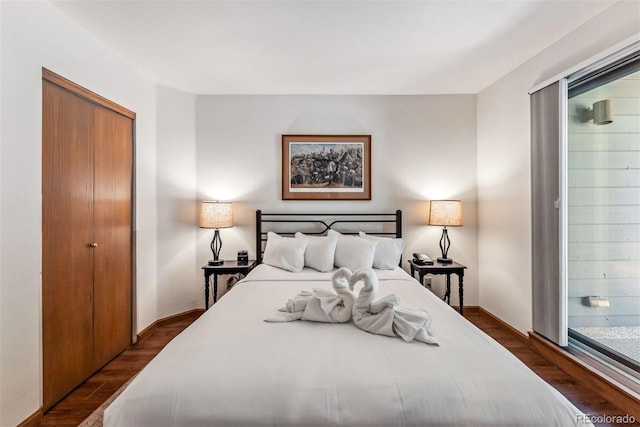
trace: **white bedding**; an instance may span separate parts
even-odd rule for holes
[[[432,314],[434,333],[441,344],[437,346],[366,333],[352,323],[336,324],[307,322],[269,323],[262,321],[302,289],[322,288],[331,289],[330,274],[307,269],[295,274],[261,264],[159,353],[105,412],[104,426],[411,426],[567,426],[578,425],[576,417],[580,412],[558,392],[538,377],[509,352],[467,321],[402,270],[379,270],[380,282],[379,297],[394,292],[406,307],[425,307]]]

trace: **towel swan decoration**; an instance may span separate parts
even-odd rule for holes
[[[305,320],[318,322],[335,323],[344,323],[349,322],[352,318],[353,308],[355,297],[349,286],[349,280],[351,276],[351,271],[345,268],[341,268],[334,273],[332,277],[332,284],[336,293],[327,290],[316,288],[311,292],[302,290],[297,296],[287,302],[284,307],[280,308],[275,315],[264,320],[268,322],[286,322],[298,320]]]
[[[363,285],[353,307],[353,315],[354,323],[361,329],[371,333],[389,336],[400,336],[404,341],[409,342],[413,340],[419,341],[429,344],[438,344],[436,339],[431,333],[431,318],[428,312],[424,310],[411,309],[401,306],[399,299],[393,293],[375,301],[378,288],[378,279],[376,274],[370,269],[356,271],[350,276],[349,287],[352,291],[357,282],[363,281]]]
[[[348,268],[341,268],[332,275],[332,284],[336,293],[316,287],[312,292],[302,290],[296,297],[287,301],[284,307],[280,308],[276,314],[266,319],[265,322],[288,322],[298,320],[304,320],[329,323],[346,323],[353,319],[357,327],[367,332],[389,336],[400,336],[404,341],[409,342],[414,340],[437,345],[437,341],[431,331],[431,317],[427,311],[412,309],[401,306],[397,295],[391,294],[374,301],[378,288],[378,277],[371,269],[359,270],[353,273]],[[362,280],[363,285],[356,299],[353,290],[356,284]]]

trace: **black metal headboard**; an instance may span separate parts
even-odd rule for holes
[[[350,213],[344,214],[266,213],[256,210],[256,255],[258,264],[261,263],[268,232],[273,231],[284,236],[293,236],[297,231],[309,235],[325,235],[330,228],[343,234],[354,235],[361,231],[377,236],[402,238],[402,210],[397,210],[393,213]]]

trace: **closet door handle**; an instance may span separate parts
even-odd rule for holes
[[[89,247],[94,248],[95,248],[99,245],[95,242],[92,243],[91,244],[90,242]]]

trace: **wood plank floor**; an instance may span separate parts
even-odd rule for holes
[[[191,313],[181,317],[160,322],[152,328],[133,346],[124,352],[90,378],[44,415],[42,426],[77,426],[129,379],[143,368],[165,345],[198,317],[200,313]],[[491,318],[479,313],[465,313],[466,318],[504,346],[546,381],[562,393],[582,411],[593,416],[614,415],[624,416],[624,412],[590,389],[584,384],[569,376],[533,351],[511,332]],[[620,426],[621,424],[600,423],[595,425],[606,427]]]

